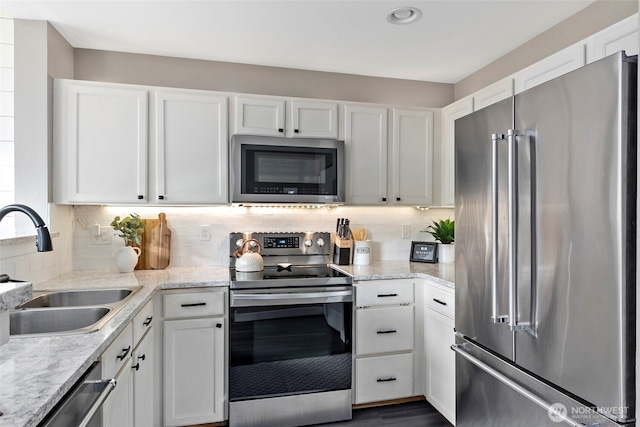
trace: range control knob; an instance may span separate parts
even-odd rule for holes
[[[323,247],[325,243],[323,238],[318,238],[316,242],[316,245],[319,247]]]
[[[305,247],[311,247],[313,245],[313,241],[310,239],[306,239],[304,242]]]

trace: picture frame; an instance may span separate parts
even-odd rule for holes
[[[426,242],[412,241],[411,244],[410,258],[410,262],[437,263],[438,261],[438,244],[435,242]]]

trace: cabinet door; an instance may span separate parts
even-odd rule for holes
[[[387,126],[388,120],[386,108],[346,105],[345,110],[345,145],[346,167],[346,203],[366,205],[387,205],[387,153],[388,145]]]
[[[131,203],[146,202],[147,194],[148,92],[143,89],[129,86],[87,82],[57,81],[55,89],[56,107],[60,107],[62,114],[56,114],[56,125],[55,150],[65,153],[56,157],[55,178],[58,182],[55,201],[59,203]]]
[[[395,205],[432,205],[433,149],[433,115],[432,111],[405,109],[393,109],[393,134],[391,146],[391,181],[390,185],[392,189],[391,203]]]
[[[151,427],[158,424],[155,421],[154,388],[154,364],[156,359],[154,352],[154,340],[153,329],[150,329],[139,343],[132,355],[133,387],[134,415],[134,422],[136,427]]]
[[[425,340],[426,360],[427,400],[455,426],[455,403],[456,399],[455,390],[456,385],[455,374],[455,355],[450,347],[455,343],[454,320],[431,309],[426,309],[425,324]]]
[[[513,86],[513,79],[509,77],[483,88],[473,94],[473,110],[476,111],[490,105],[512,96],[514,91]]]
[[[223,421],[225,401],[224,390],[224,318],[203,318],[197,319],[164,321],[164,426],[174,426],[218,422]]]
[[[627,18],[597,33],[589,38],[587,44],[587,64],[619,51],[624,50],[627,55],[637,55],[639,50],[638,29],[638,13]]]
[[[338,137],[338,106],[336,103],[317,101],[291,101],[289,104],[289,117],[286,133],[288,137],[313,137],[335,139]]]
[[[514,77],[514,88],[516,94],[574,70],[585,65],[585,51],[583,43],[578,43],[554,54],[516,73]]]
[[[455,120],[473,112],[474,101],[472,97],[466,97],[442,109],[442,134],[441,138],[442,142],[441,150],[440,179],[440,205],[445,206],[453,206],[455,195],[454,189],[455,173],[455,161],[454,157],[455,139]]]
[[[227,203],[228,199],[227,169],[228,159],[227,152],[228,140],[227,123],[228,117],[226,96],[196,91],[163,91],[155,93],[155,118],[154,123],[156,142],[157,195],[159,203]]]
[[[241,134],[266,135],[285,136],[285,101],[281,99],[271,98],[266,98],[236,97],[235,110],[235,122],[234,133]]]
[[[106,427],[134,427],[133,378],[131,366],[131,357],[127,357],[124,361],[125,363],[120,372],[116,378],[116,386],[108,397],[103,406],[103,420]]]

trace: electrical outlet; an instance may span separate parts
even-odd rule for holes
[[[91,234],[90,241],[92,245],[110,245],[112,242],[113,228],[110,226],[104,226],[94,225],[91,229]]]
[[[203,241],[210,241],[212,236],[212,232],[211,227],[210,225],[202,225],[200,228],[200,240]]]
[[[410,238],[411,234],[411,225],[409,224],[403,224],[402,227],[402,238]]]

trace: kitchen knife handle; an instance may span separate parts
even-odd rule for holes
[[[503,323],[509,320],[507,316],[500,315],[499,304],[498,277],[498,235],[499,215],[498,211],[499,203],[499,197],[498,184],[499,180],[498,159],[498,143],[506,138],[504,134],[492,134],[492,175],[491,183],[492,205],[492,223],[491,232],[492,236],[491,281],[491,323]]]

